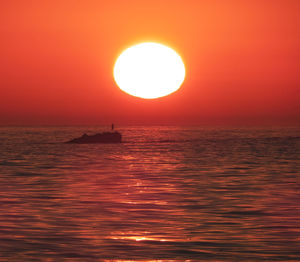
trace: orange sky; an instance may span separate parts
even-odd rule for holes
[[[107,124],[113,122],[117,124],[182,124],[219,125],[295,125],[300,124],[300,76],[300,1],[282,0],[223,1],[143,0],[85,1],[11,1],[0,2],[0,125],[38,125]],[[118,55],[127,47],[143,41],[155,41],[168,45],[176,50],[182,57],[186,66],[186,79],[180,90],[169,96],[154,100],[146,100],[133,97],[122,92],[115,84],[113,78],[113,65]]]

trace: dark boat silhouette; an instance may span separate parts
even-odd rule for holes
[[[66,142],[67,143],[87,144],[92,143],[121,143],[122,141],[122,134],[116,131],[114,132],[108,132],[98,133],[94,135],[90,135],[84,134],[80,137],[79,138],[75,138],[71,140]]]

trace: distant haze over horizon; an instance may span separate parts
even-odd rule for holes
[[[0,126],[11,125],[101,125],[113,123],[120,125],[187,125],[288,126],[300,125],[300,79],[299,75],[300,63],[300,1],[295,0],[213,1],[150,0],[108,1],[61,1],[57,2],[47,1],[1,1],[0,6]],[[127,47],[145,41],[152,41],[164,44],[176,50],[183,59],[186,69],[186,78],[181,88],[176,92],[163,98],[148,100],[134,97],[124,93],[118,88],[113,79],[113,66],[119,54]]]

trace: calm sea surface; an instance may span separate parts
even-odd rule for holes
[[[88,145],[66,144],[62,142],[86,133],[92,134],[106,129],[102,127],[77,127],[25,128],[1,127],[0,132],[0,261],[186,261],[212,260],[216,261],[300,260],[300,128],[254,129],[232,129],[173,127],[121,127],[124,144],[92,144]]]

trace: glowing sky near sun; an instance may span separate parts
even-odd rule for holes
[[[151,0],[107,1],[0,1],[0,58],[0,125],[16,124],[105,124],[113,121],[122,124],[251,124],[293,125],[299,123],[300,20],[299,16],[300,2],[296,0],[212,1]],[[178,91],[168,96],[155,100],[143,100],[126,94],[117,87],[113,75],[113,66],[119,54],[127,48],[142,42],[158,42],[174,48],[183,58],[186,69],[185,81]]]

